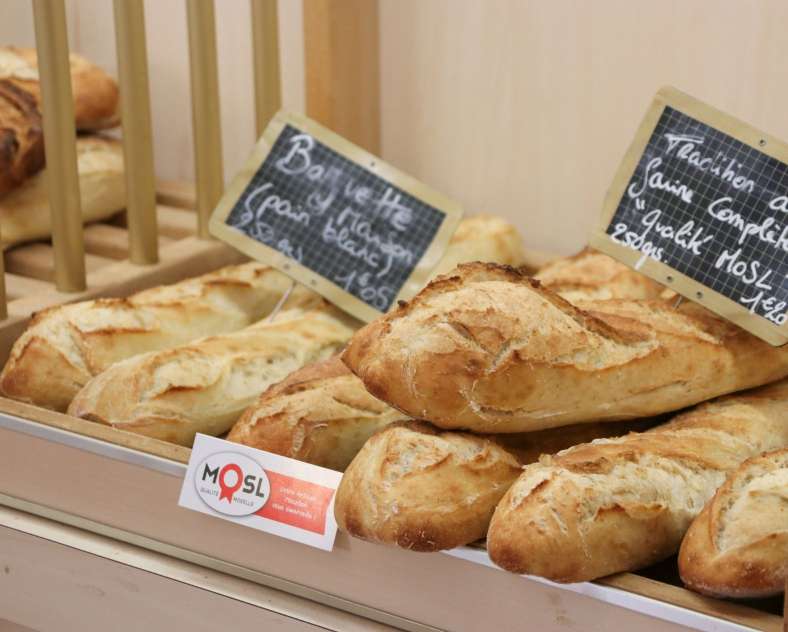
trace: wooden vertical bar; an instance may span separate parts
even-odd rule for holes
[[[251,0],[252,37],[253,53],[253,67],[255,91],[255,111],[257,136],[261,135],[271,118],[281,107],[281,87],[278,33],[278,23],[277,0]]]
[[[129,257],[132,262],[138,264],[155,264],[158,260],[158,242],[156,212],[156,201],[147,59],[143,0],[114,0],[113,6],[120,87],[127,207],[127,219],[129,234]]]
[[[5,278],[5,271],[4,258],[1,251],[0,253],[0,320],[7,318],[8,314],[7,309],[7,300]]]
[[[379,19],[378,0],[303,0],[306,89],[306,109],[309,116],[373,153],[380,153]]]
[[[186,0],[189,41],[191,92],[198,221],[198,236],[209,239],[208,222],[210,215],[220,198],[223,190],[223,167],[221,138],[219,94],[214,5],[214,0]]]
[[[86,288],[81,206],[76,153],[76,134],[64,2],[60,0],[33,0],[34,21],[40,81],[46,158],[46,179],[50,206],[55,264],[55,283],[58,290],[68,292],[82,291]]]

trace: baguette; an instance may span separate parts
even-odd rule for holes
[[[191,446],[196,433],[219,435],[227,432],[246,407],[268,387],[308,363],[329,357],[347,342],[357,323],[323,301],[313,307],[288,309],[280,313],[274,321],[258,323],[240,331],[206,338],[178,347],[136,356],[117,363],[87,383],[77,394],[68,409],[69,414],[112,426],[116,428],[184,445]]]
[[[611,257],[595,250],[587,248],[574,256],[555,260],[540,269],[534,276],[546,288],[558,294],[571,303],[581,300],[635,299],[659,299],[664,290],[663,286]]]
[[[6,79],[0,79],[0,197],[40,170],[44,163],[44,150],[42,120],[35,99],[27,92],[22,90]]]
[[[626,432],[627,424],[587,424],[564,429],[517,435],[482,436],[439,430],[424,422],[396,422],[377,432],[362,448],[347,468],[337,493],[335,513],[339,525],[355,537],[424,552],[433,552],[465,545],[484,537],[496,504],[521,472],[520,464],[530,462],[546,451],[566,448],[580,441]],[[635,427],[647,427],[648,422],[640,421]]]
[[[495,505],[520,472],[520,465],[514,456],[489,439],[463,433],[438,431],[426,423],[410,421],[395,424],[374,435],[364,446],[343,475],[335,500],[335,516],[339,527],[356,537],[375,542],[393,544],[410,550],[427,552],[450,548],[476,540],[483,536]]]
[[[706,403],[679,415],[667,424],[643,433],[633,433],[619,439],[602,439],[566,450],[527,467],[496,508],[489,530],[487,543],[491,561],[510,571],[537,575],[559,582],[577,582],[647,566],[676,553],[690,523],[730,472],[746,459],[761,452],[788,446],[788,379],[776,384]]]
[[[115,126],[119,121],[119,96],[117,84],[107,73],[78,54],[71,53],[69,57],[76,129],[83,131],[94,131]],[[29,94],[35,101],[39,110],[41,101],[37,56],[35,49],[10,46],[0,47],[0,77]]]
[[[431,283],[413,299],[358,331],[343,354],[343,360],[373,395],[414,418],[425,419],[442,428],[463,428],[478,432],[523,432],[577,423],[647,417],[682,408],[719,395],[768,383],[788,375],[788,347],[775,348],[695,304],[686,303],[675,309],[663,301],[608,300],[579,303],[580,310],[511,267],[469,263]]]
[[[765,597],[783,592],[788,576],[788,449],[781,449],[749,459],[731,474],[691,525],[682,543],[679,556],[679,568],[682,580],[689,588],[712,596],[744,598]]]
[[[148,289],[124,299],[98,299],[50,308],[36,314],[26,330],[12,347],[9,358],[0,376],[0,391],[4,396],[63,412],[84,383],[115,362],[144,352],[172,347],[207,335],[240,329],[269,314],[291,283],[288,277],[269,267],[255,262],[231,267],[172,285]],[[299,285],[290,298],[290,305],[315,295]]]
[[[86,136],[77,139],[77,162],[83,222],[89,222],[107,218],[122,210],[126,203],[122,145],[118,140],[97,136]],[[29,178],[0,199],[0,237],[4,246],[51,236],[51,219],[46,176],[46,169]]]
[[[500,217],[484,214],[463,218],[452,237],[442,258],[431,273],[431,278],[450,271],[460,263],[475,261],[488,261],[516,266],[520,265],[524,258],[522,238],[512,225]]]
[[[337,355],[328,360],[304,367],[269,389],[251,406],[244,412],[227,437],[231,441],[335,470],[343,471],[373,433],[395,421],[404,419],[403,415],[370,395],[359,380],[345,367]]]

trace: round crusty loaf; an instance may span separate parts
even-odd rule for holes
[[[689,528],[681,547],[679,558],[679,568],[683,582],[692,589],[712,596],[745,598],[762,597],[782,593],[788,578],[788,449],[781,449],[749,459],[730,475]]]
[[[337,355],[327,360],[306,366],[270,388],[244,413],[233,427],[227,439],[242,444],[335,470],[343,471],[373,433],[395,421],[404,419],[403,415],[369,394],[358,379],[344,365]]]
[[[483,538],[496,504],[522,469],[515,457],[490,440],[470,434],[440,431],[425,423],[406,420],[390,425],[370,438],[347,469],[338,488],[335,503],[335,515],[340,528],[361,539],[396,545],[409,550],[429,552],[452,548]]]
[[[767,450],[788,446],[788,379],[779,383],[706,403],[676,417],[669,423],[643,433],[633,433],[617,439],[602,439],[579,445],[527,466],[496,508],[488,535],[488,551],[493,562],[509,571],[538,575],[558,582],[577,582],[647,566],[676,553],[687,528],[728,475],[746,459]]]
[[[606,300],[588,301],[576,307],[514,269],[491,264],[466,264],[432,282],[413,299],[358,331],[343,354],[343,360],[375,396],[412,417],[428,420],[440,427],[468,429],[477,432],[523,432],[583,422],[647,417],[682,408],[719,395],[771,382],[788,375],[788,348],[775,348],[695,304],[685,303],[678,310],[663,301]]]

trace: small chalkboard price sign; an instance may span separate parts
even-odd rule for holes
[[[210,232],[253,258],[269,263],[321,294],[356,317],[370,321],[389,309],[398,299],[411,297],[425,282],[442,255],[461,218],[462,210],[456,203],[304,116],[282,111],[273,118],[241,172],[234,178],[210,219]]]
[[[788,341],[788,145],[671,87],[658,91],[608,191],[599,228],[592,237],[591,244],[776,346]]]

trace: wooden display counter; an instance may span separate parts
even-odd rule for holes
[[[713,631],[767,630],[777,632],[783,628],[781,617],[746,606],[701,597],[681,588],[627,573],[596,582],[564,586],[505,573],[492,567],[484,551],[465,547],[446,554],[420,554],[369,544],[340,534],[333,553],[324,552],[178,507],[177,500],[185,467],[179,460],[154,455],[3,413],[0,417],[0,442],[5,474],[0,482],[0,505],[23,513],[4,513],[2,525],[36,535],[29,523],[9,525],[10,516],[31,520],[31,514],[80,529],[74,533],[89,532],[124,543],[192,564],[405,630],[447,629],[452,630],[513,629],[558,630],[579,626],[586,630],[677,630],[686,628]],[[3,599],[12,599],[13,591],[3,593]],[[43,587],[53,580],[41,577]]]
[[[160,625],[175,611],[201,629],[232,615],[235,627],[269,622],[285,629],[329,629],[480,630],[678,630],[687,628],[718,632],[783,629],[777,600],[746,605],[704,598],[680,587],[641,575],[621,574],[595,582],[564,586],[505,573],[492,566],[484,549],[466,547],[443,554],[421,554],[365,543],[340,533],[333,552],[327,553],[178,507],[177,502],[189,449],[0,398],[0,568],[6,568],[0,587],[0,618],[40,630],[55,629],[64,616],[80,622],[79,628],[101,627],[109,603],[120,618],[133,617],[145,595],[146,617]],[[10,317],[0,331],[0,354],[3,360],[34,309],[93,296],[117,295],[201,273],[238,260],[239,255],[224,245],[194,237],[196,220],[190,188],[164,183],[159,188],[161,263],[147,267],[128,264],[123,218],[86,228],[88,290],[78,294],[61,295],[52,288],[51,248],[39,243],[6,252]],[[43,611],[30,596],[32,586],[52,599],[51,608]],[[535,254],[533,263],[540,263],[544,255]]]

